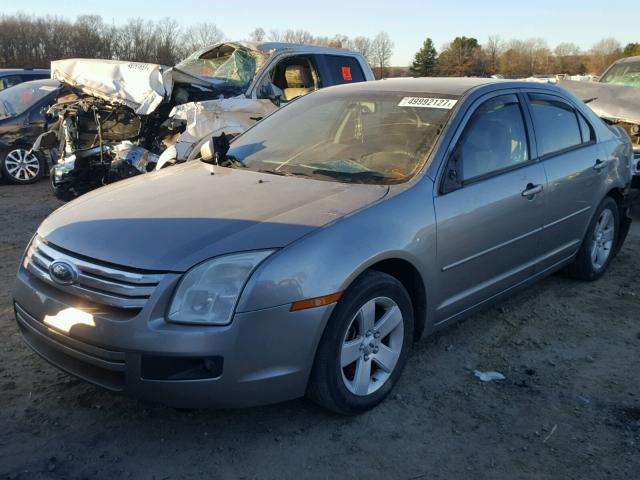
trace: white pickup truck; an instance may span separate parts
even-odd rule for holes
[[[51,179],[54,192],[61,199],[68,200],[97,187],[173,163],[197,158],[203,145],[215,138],[235,136],[286,103],[321,88],[340,84],[374,80],[370,66],[361,54],[348,50],[298,44],[226,42],[196,52],[172,68],[154,64],[105,60],[70,59],[52,62],[52,77],[71,87],[74,92],[51,108],[49,112],[58,118],[52,129],[35,142],[34,150],[58,149],[57,162],[51,167]]]

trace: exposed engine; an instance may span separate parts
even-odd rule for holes
[[[52,186],[57,197],[64,200],[68,200],[100,186],[149,171],[154,168],[159,156],[166,147],[159,138],[171,137],[172,122],[161,124],[167,118],[169,106],[163,106],[150,115],[137,115],[127,106],[110,103],[96,97],[72,95],[61,99],[65,101],[51,107],[50,114],[57,115],[58,121],[53,130],[57,135],[59,159],[51,171]],[[175,134],[184,129],[184,124],[176,126]]]

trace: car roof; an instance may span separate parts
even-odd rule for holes
[[[422,77],[418,78],[404,77],[400,77],[366,82],[358,82],[340,85],[319,90],[318,93],[326,90],[347,89],[362,92],[370,91],[387,92],[426,93],[457,96],[461,97],[472,90],[476,91],[481,88],[497,89],[492,87],[501,87],[498,89],[521,88],[527,88],[539,90],[547,90],[551,92],[563,92],[564,90],[551,83],[529,82],[518,80],[505,80],[497,78],[465,77]]]
[[[640,62],[640,56],[631,56],[633,57],[628,57],[622,58],[614,62],[614,64],[623,63],[629,63]]]
[[[25,74],[27,75],[31,74],[35,75],[36,74],[50,74],[50,69],[22,69],[2,68],[0,71],[0,76],[15,74]]]
[[[201,54],[213,49],[222,45],[242,46],[251,50],[257,50],[263,52],[269,52],[276,50],[302,51],[306,53],[327,54],[336,54],[354,56],[361,56],[358,52],[346,49],[329,47],[314,45],[279,42],[262,42],[240,41],[224,41],[203,48],[195,52]]]
[[[507,80],[491,78],[469,77],[423,77],[417,78],[403,77],[364,82],[359,82],[329,87],[330,90],[339,89],[350,89],[356,91],[367,91],[419,93],[426,93],[456,96],[462,96],[468,92],[484,87],[498,86],[503,89],[516,88],[525,88],[544,89],[558,92],[559,88],[552,84],[514,80]],[[328,89],[323,89],[318,92],[321,92]]]
[[[279,50],[306,51],[304,52],[318,53],[358,55],[358,52],[341,48],[328,47],[316,45],[302,44],[279,42],[265,42],[253,44],[253,47],[262,51]]]

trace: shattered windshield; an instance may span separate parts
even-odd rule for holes
[[[32,81],[19,84],[4,90],[0,91],[0,118],[13,117],[21,114],[37,102],[59,88],[57,82],[47,81]]]
[[[600,82],[633,87],[640,87],[640,62],[624,62],[615,65],[610,68],[600,80]]]
[[[351,183],[390,184],[404,182],[416,174],[425,161],[439,134],[448,120],[456,97],[422,93],[390,92],[358,92],[350,89],[334,91],[323,90],[301,98],[274,113],[233,141],[222,165],[279,175],[308,177],[328,181]]]
[[[238,94],[244,93],[251,82],[266,60],[267,55],[259,51],[238,47],[228,44],[224,44],[204,53],[200,51],[195,53],[176,65],[176,69],[212,80],[215,85],[222,90],[229,90]]]

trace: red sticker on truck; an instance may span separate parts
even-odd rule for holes
[[[352,81],[351,67],[346,66],[342,66],[341,68],[342,72],[342,76],[344,80],[348,81]]]

